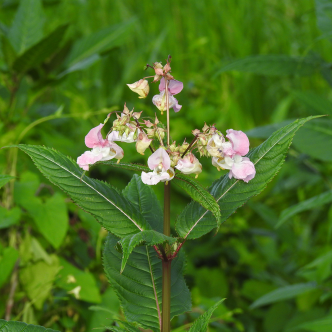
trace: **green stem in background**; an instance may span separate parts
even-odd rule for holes
[[[170,317],[171,295],[171,260],[163,260],[162,263],[162,332],[170,332]],[[163,232],[166,236],[170,236],[170,182],[164,185],[164,225]],[[166,256],[169,252],[169,248],[166,247]]]

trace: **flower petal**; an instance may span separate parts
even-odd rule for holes
[[[233,150],[238,154],[242,156],[246,155],[249,151],[249,140],[246,134],[241,131],[237,131],[232,129],[228,129],[226,137],[230,140],[233,146]]]
[[[85,137],[85,145],[90,148],[93,148],[99,146],[103,146],[105,141],[102,136],[101,133],[101,129],[102,129],[104,125],[102,124],[101,124],[96,127],[92,128],[89,132]]]
[[[148,159],[148,165],[151,170],[153,170],[159,166],[161,162],[162,166],[162,167],[165,171],[169,169],[171,164],[171,161],[169,156],[166,151],[162,148],[158,148]]]
[[[177,94],[181,92],[183,88],[183,83],[177,80],[170,80],[169,85],[169,92],[173,95]]]
[[[229,175],[230,179],[233,175],[234,178],[242,180],[246,182],[250,180],[255,177],[256,172],[254,164],[247,158],[243,158],[241,162],[233,164],[231,171]]]
[[[103,156],[101,152],[99,155],[96,155],[90,151],[85,151],[82,155],[77,158],[77,164],[84,170],[89,170],[89,165],[91,165],[97,162],[98,161],[102,160]]]

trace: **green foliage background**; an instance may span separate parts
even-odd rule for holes
[[[331,71],[332,2],[328,0],[259,0],[156,1],[84,0],[23,0],[20,11],[16,0],[1,0],[0,15],[0,147],[17,143],[46,145],[74,158],[85,152],[84,137],[91,128],[102,122],[109,110],[121,110],[125,101],[129,107],[153,117],[156,110],[150,100],[159,88],[153,85],[148,99],[140,100],[125,86],[148,74],[142,70],[147,62],[162,61],[171,53],[173,74],[185,87],[178,99],[183,108],[179,114],[171,113],[171,137],[181,143],[186,136],[190,141],[191,130],[213,122],[223,132],[229,128],[246,131],[251,138],[251,147],[256,146],[271,133],[289,120],[314,114],[332,114]],[[332,291],[331,284],[332,250],[331,166],[332,156],[332,121],[325,117],[308,123],[297,134],[284,167],[266,190],[232,215],[216,234],[211,233],[198,240],[188,241],[184,247],[187,255],[186,280],[192,294],[193,311],[173,319],[174,331],[179,332],[218,300],[227,298],[213,314],[210,331],[282,332],[329,331],[332,324]],[[0,208],[0,318],[5,318],[8,298],[13,298],[14,304],[9,318],[62,331],[89,332],[93,328],[112,324],[113,319],[124,319],[116,295],[109,287],[102,265],[101,254],[106,233],[92,217],[81,210],[39,174],[29,158],[13,149],[0,151],[0,174],[11,174],[16,180],[0,178],[2,201]],[[91,170],[90,175],[123,189],[132,176],[131,172],[100,165]],[[180,188],[172,186],[172,225],[190,199]],[[199,180],[208,187],[220,174],[206,158]],[[134,146],[125,144],[125,162],[145,163],[146,159],[135,152]],[[162,202],[162,185],[154,190]],[[81,286],[78,300],[74,290]]]

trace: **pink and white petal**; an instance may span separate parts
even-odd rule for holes
[[[124,156],[124,152],[122,148],[115,143],[112,143],[110,147],[111,150],[115,151],[115,155],[111,158],[119,159],[122,159]]]
[[[99,161],[103,158],[102,154],[96,155],[91,152],[91,151],[87,151],[77,158],[77,163],[81,168],[85,170],[89,170],[89,165],[91,165]]]
[[[222,143],[222,151],[225,156],[229,156],[230,157],[234,156],[236,152],[234,151],[231,143],[229,142],[224,142],[226,143]]]
[[[104,144],[104,140],[101,134],[101,129],[102,129],[104,125],[102,124],[101,124],[96,127],[92,128],[89,132],[85,137],[85,145],[90,148],[93,148],[97,146],[101,146]]]
[[[177,94],[181,92],[183,88],[183,83],[177,80],[170,80],[169,85],[169,92],[173,95]]]
[[[151,172],[147,173],[143,171],[141,175],[142,182],[145,184],[150,185],[155,185],[160,182],[159,178],[153,174],[155,173],[153,172]]]
[[[119,132],[117,131],[112,131],[108,136],[108,141],[110,142],[119,141],[122,139],[119,136]]]
[[[241,131],[237,131],[232,129],[230,129],[226,131],[227,133],[226,137],[230,140],[233,146],[233,150],[238,154],[242,156],[246,155],[249,151],[249,140],[246,134]]]
[[[170,167],[171,161],[169,156],[166,151],[162,148],[158,148],[148,159],[148,165],[151,170],[153,170],[157,167],[158,167],[161,162],[162,164],[162,168],[165,168],[163,169],[168,170]]]
[[[176,100],[176,104],[173,106],[173,110],[176,112],[179,112],[181,110],[182,106],[183,105],[179,105],[177,100],[174,98]]]
[[[165,90],[165,78],[163,77],[160,81],[159,87],[159,91],[161,92]]]
[[[255,176],[256,172],[254,164],[250,161],[246,160],[244,160],[239,163],[234,163],[231,170],[232,174],[234,177],[234,178],[243,180],[246,182],[247,182],[253,178]]]

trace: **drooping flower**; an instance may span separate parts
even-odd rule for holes
[[[180,159],[175,167],[176,168],[181,172],[184,174],[196,174],[196,178],[198,175],[198,174],[202,172],[202,166],[200,162],[198,160],[192,153],[188,153],[184,158]]]
[[[149,92],[149,85],[147,80],[142,79],[132,84],[127,84],[128,87],[134,92],[138,94],[139,94],[140,97],[138,98],[146,98]]]
[[[163,148],[158,148],[148,159],[148,166],[153,171],[148,173],[142,172],[141,176],[142,182],[148,185],[154,185],[160,182],[164,182],[169,181],[174,178],[174,170],[171,166],[171,161],[169,156]]]
[[[172,95],[175,95],[181,92],[183,88],[183,83],[174,79],[169,81],[168,90],[168,96],[169,108],[173,108],[175,112],[178,112],[182,107],[183,106],[179,105],[177,99]],[[153,97],[152,101],[157,108],[163,113],[166,109],[166,94],[165,77],[160,80],[159,88],[160,94]]]
[[[144,155],[145,150],[149,147],[153,139],[149,139],[145,133],[141,132],[138,135],[136,144],[136,148],[137,152],[143,155]]]
[[[235,155],[234,157],[225,156],[224,158],[213,157],[212,162],[213,166],[223,169],[230,169],[229,176],[230,180],[233,177],[247,182],[252,179],[253,179],[256,173],[255,167],[253,163],[247,157],[243,157],[239,155]]]
[[[124,154],[122,148],[116,144],[108,140],[103,138],[101,134],[101,129],[105,125],[101,124],[96,127],[92,129],[88,133],[85,138],[85,143],[87,147],[93,149],[90,151],[85,151],[82,155],[77,158],[77,162],[80,167],[85,170],[89,170],[89,166],[99,161],[103,161],[110,160],[114,158],[119,160],[123,158]]]

